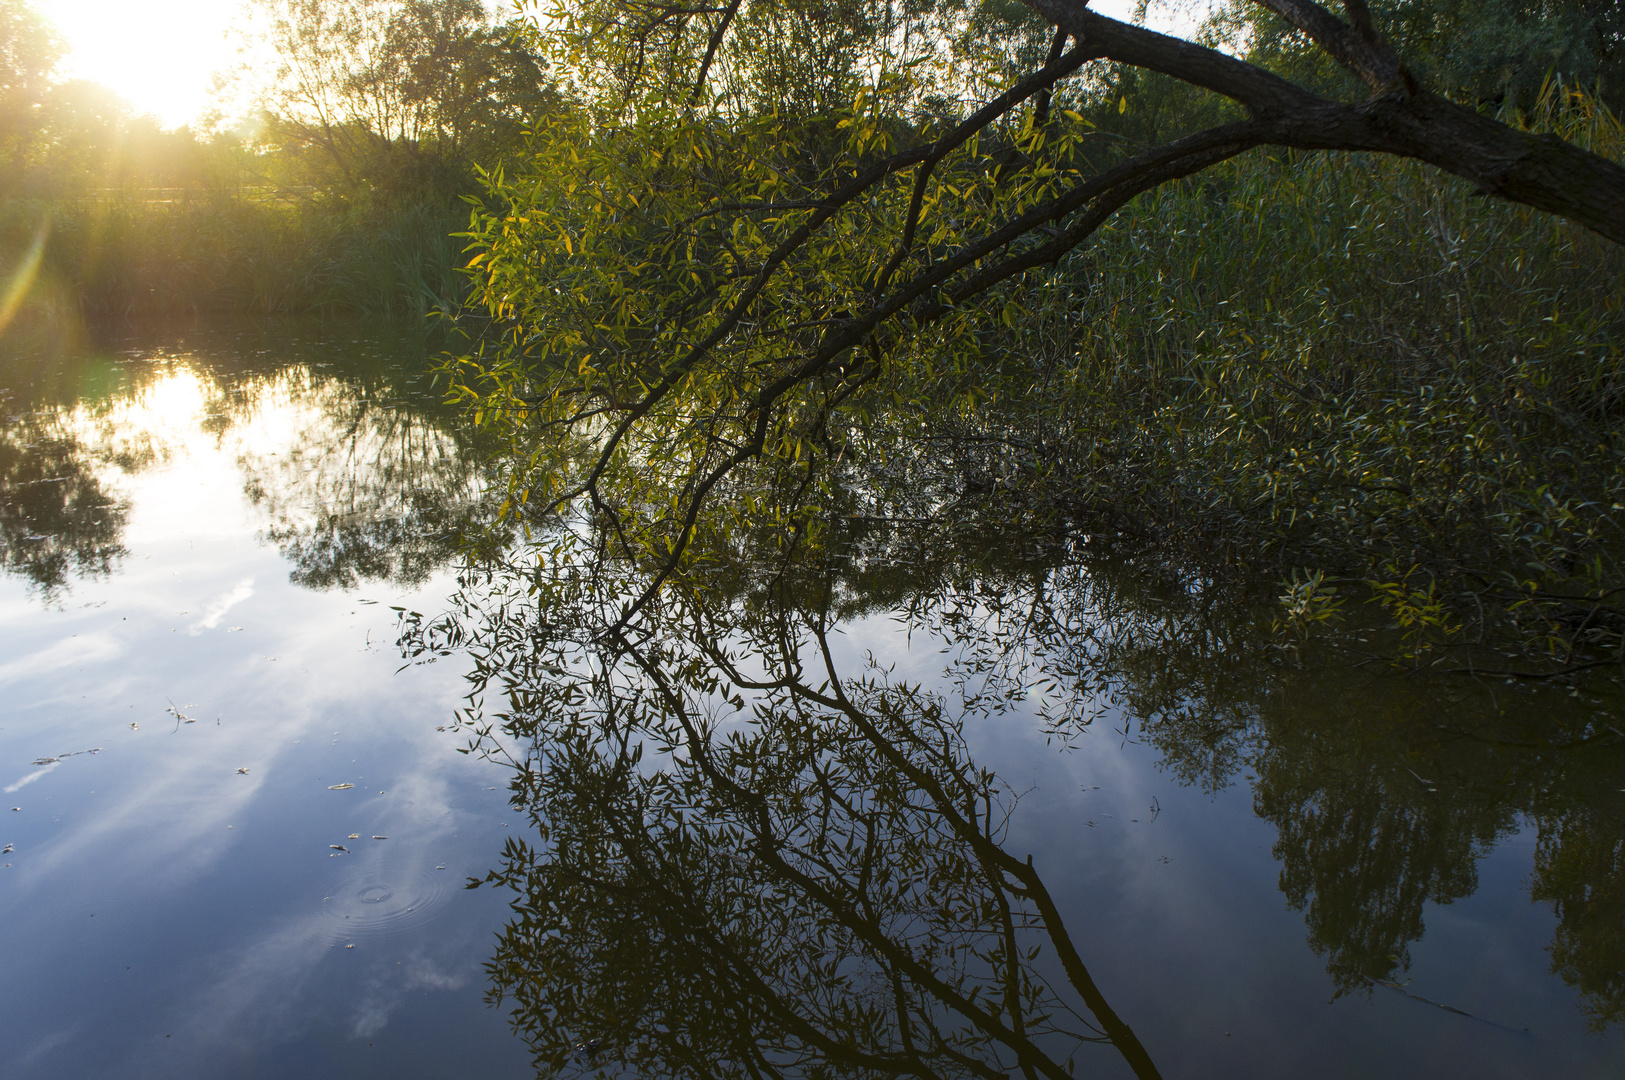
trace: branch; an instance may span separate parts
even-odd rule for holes
[[[1364,102],[1344,103],[1324,98],[1265,70],[1211,49],[1099,15],[1087,9],[1083,0],[1021,0],[1025,5],[1077,35],[1081,48],[1105,59],[1156,72],[1233,99],[1274,126],[1267,143],[1291,148],[1378,152],[1422,161],[1473,182],[1481,192],[1561,216],[1618,243],[1625,244],[1625,167],[1552,136],[1521,132],[1416,86],[1373,29],[1369,37],[1307,0],[1258,0],[1309,34],[1332,57],[1358,73],[1376,92]],[[1355,18],[1369,28],[1369,17]]]
[[[733,0],[723,12],[722,16],[709,39],[707,50],[699,69],[691,95],[691,102],[699,102],[710,69],[732,21],[742,4],[743,0]]]

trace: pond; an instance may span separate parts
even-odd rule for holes
[[[572,559],[571,536],[538,532],[508,563],[463,569],[462,540],[489,512],[484,451],[435,398],[423,340],[366,326],[272,324],[136,331],[56,353],[14,349],[0,381],[0,789],[0,904],[9,961],[0,996],[0,1073],[8,1077],[440,1076],[840,1074],[1246,1077],[1625,1076],[1625,734],[1616,699],[1523,681],[1409,674],[1280,638],[1264,604],[1063,533],[1033,537],[849,514],[818,560],[778,572],[748,552],[664,596],[637,633],[614,641],[579,615],[621,587]]]

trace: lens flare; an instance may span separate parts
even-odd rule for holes
[[[0,294],[0,333],[4,332],[30,290],[39,270],[50,229],[48,219],[41,223],[27,252]]]

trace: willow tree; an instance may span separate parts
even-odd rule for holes
[[[567,507],[588,513],[605,548],[644,569],[610,628],[618,633],[685,562],[700,515],[805,539],[832,493],[824,466],[852,453],[856,432],[883,415],[898,432],[924,396],[954,394],[969,408],[990,392],[980,357],[1029,315],[1049,273],[1137,197],[1261,147],[1398,156],[1462,177],[1484,195],[1556,215],[1612,243],[1625,242],[1625,168],[1577,145],[1497,120],[1428,89],[1387,43],[1364,0],[1347,0],[1341,17],[1307,0],[1257,0],[1362,87],[1356,96],[1335,99],[1220,49],[1093,13],[1082,0],[1023,0],[1022,6],[810,0],[712,5],[604,0],[553,10],[534,34],[572,108],[540,122],[523,169],[494,173],[469,233],[479,298],[508,333],[504,344],[457,362],[453,382],[479,419],[513,438],[510,509],[536,521]],[[1111,137],[1086,115],[1128,71],[1172,81],[1209,98],[1208,122],[1146,146]]]

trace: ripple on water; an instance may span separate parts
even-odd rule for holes
[[[366,940],[375,941],[403,935],[418,930],[438,915],[448,905],[452,889],[450,875],[424,867],[385,865],[355,872],[332,884],[322,902],[321,937],[329,944],[345,944]]]

